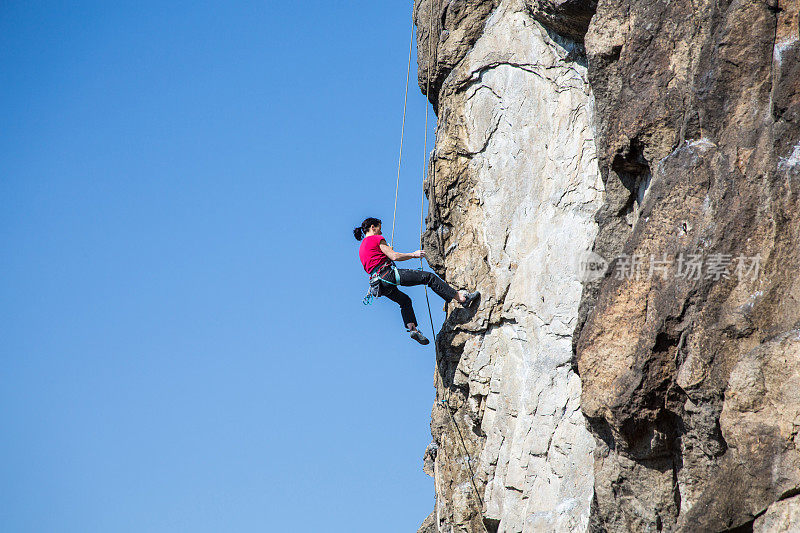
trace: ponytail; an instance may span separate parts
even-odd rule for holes
[[[381,220],[373,217],[369,217],[364,220],[361,225],[354,228],[353,232],[354,236],[357,241],[361,241],[364,237],[371,226],[381,225]]]

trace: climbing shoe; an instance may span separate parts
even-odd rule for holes
[[[479,291],[473,291],[475,292],[465,294],[465,302],[461,303],[462,307],[468,308],[472,306],[477,299],[478,299],[480,295]]]
[[[418,330],[414,330],[410,332],[410,337],[422,345],[426,345],[429,344],[429,340]]]

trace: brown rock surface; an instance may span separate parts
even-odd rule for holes
[[[594,528],[609,531],[651,530],[720,531],[748,524],[773,502],[800,490],[800,467],[796,445],[798,425],[800,290],[800,148],[797,2],[642,2],[601,0],[585,40],[595,101],[598,158],[606,189],[606,201],[597,218],[600,225],[594,251],[613,262],[605,278],[585,291],[576,345],[577,366],[583,383],[582,406],[600,443],[596,451]],[[677,275],[677,257],[699,254],[702,258],[700,279]],[[625,261],[636,254],[645,261],[639,278],[624,274]],[[750,266],[757,255],[761,258],[758,275],[736,275],[737,257]],[[649,257],[666,260],[670,266],[649,276]],[[715,257],[719,266],[728,260],[729,276],[720,276],[710,267]]]
[[[418,81],[420,88],[433,104],[435,109],[438,105],[438,93],[446,76],[465,56],[482,33],[485,20],[497,5],[500,0],[415,0],[413,14],[416,29],[416,35],[418,71]],[[430,83],[430,94],[426,94]]]
[[[578,41],[582,41],[597,6],[597,0],[528,0],[528,5],[534,18],[545,26],[559,34]]]

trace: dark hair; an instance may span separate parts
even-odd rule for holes
[[[381,225],[381,220],[373,217],[369,217],[364,220],[361,225],[354,228],[353,232],[356,240],[361,241],[371,226],[377,225]]]

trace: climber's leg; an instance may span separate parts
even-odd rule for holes
[[[417,325],[417,320],[413,308],[411,298],[407,295],[399,290],[396,286],[385,283],[381,283],[382,288],[381,289],[382,295],[386,297],[400,305],[403,322],[407,329],[412,331],[416,329]]]
[[[399,276],[399,280],[398,284],[404,286],[412,286],[424,284],[431,288],[435,293],[448,302],[454,299],[462,302],[463,298],[459,298],[457,291],[448,284],[433,273],[428,271],[407,269],[398,269]]]

